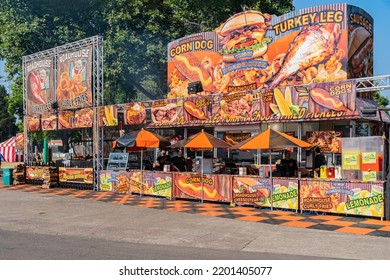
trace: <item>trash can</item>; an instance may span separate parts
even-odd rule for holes
[[[13,183],[13,169],[11,168],[4,168],[3,171],[3,184],[6,185],[12,185]]]

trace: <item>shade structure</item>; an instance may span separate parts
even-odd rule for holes
[[[144,148],[167,148],[170,144],[169,140],[162,136],[147,130],[142,129],[140,130],[132,131],[124,135],[116,140],[117,147],[129,147],[134,149],[138,148],[141,150]]]
[[[202,130],[202,131],[188,138],[178,142],[176,146],[177,147],[182,147],[196,149],[200,149],[202,153],[201,166],[201,178],[202,194],[201,201],[203,204],[204,188],[203,181],[204,171],[203,164],[204,150],[216,148],[229,148],[232,146],[231,145],[220,139]]]
[[[231,149],[247,150],[260,149],[279,149],[296,147],[307,148],[311,147],[312,145],[304,141],[298,139],[285,133],[283,133],[269,128],[261,133],[257,135],[251,137],[231,147]]]
[[[221,148],[229,148],[232,146],[231,145],[220,139],[206,132],[202,131],[194,135],[190,138],[188,138],[188,140],[184,145],[183,147],[190,148],[206,149]]]
[[[272,192],[273,188],[272,171],[272,156],[271,151],[275,149],[290,148],[295,147],[308,148],[312,146],[312,145],[304,141],[298,139],[294,137],[278,131],[268,128],[267,130],[257,135],[251,137],[231,147],[231,149],[248,150],[256,150],[260,149],[269,151],[270,178],[271,190],[270,189],[271,199],[270,203],[271,205],[271,209],[273,209]]]
[[[3,156],[5,160],[6,161],[10,162],[14,162],[15,160],[16,142],[15,137],[11,137],[11,138],[1,143],[0,144],[0,152]]]
[[[117,139],[116,142],[117,147],[124,147],[129,148],[133,150],[141,150],[141,188],[140,195],[142,195],[143,175],[143,150],[147,148],[161,148],[166,149],[170,144],[168,139],[160,135],[154,133],[147,130],[142,129],[140,130],[130,132]]]

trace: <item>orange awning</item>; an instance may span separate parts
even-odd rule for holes
[[[189,140],[183,147],[188,148],[206,149],[219,148],[229,148],[232,146],[231,145],[220,139],[206,132],[203,131],[193,136]]]
[[[251,137],[243,141],[232,147],[232,149],[246,150],[261,149],[278,149],[298,147],[304,148],[308,148],[312,146],[312,145],[304,141],[298,139],[294,137],[278,131],[268,128],[267,130],[257,135]]]

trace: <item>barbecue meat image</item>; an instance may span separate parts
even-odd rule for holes
[[[337,45],[340,39],[341,32],[339,24],[333,24],[314,25],[303,28],[299,34],[295,38],[291,44],[283,63],[278,71],[269,85],[272,88],[278,86],[281,82],[295,74],[297,71],[302,70],[315,65],[328,59],[333,55],[337,48]]]

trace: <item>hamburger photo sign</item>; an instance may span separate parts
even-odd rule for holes
[[[271,16],[257,11],[244,11],[244,12],[236,14],[231,17],[215,31],[221,40],[220,44],[223,48],[219,51],[222,55],[222,60],[229,63],[258,58],[264,55],[267,51],[268,45],[272,40],[271,38],[265,38],[266,29],[270,29],[270,22]]]

